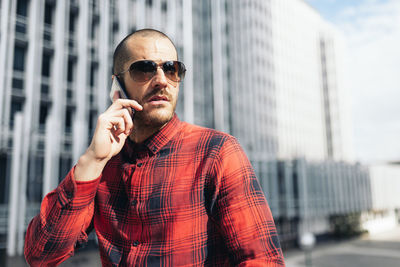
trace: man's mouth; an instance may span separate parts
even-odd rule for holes
[[[156,95],[154,96],[153,96],[150,98],[149,99],[147,102],[151,102],[166,101],[170,101],[167,99],[169,98],[163,95]]]

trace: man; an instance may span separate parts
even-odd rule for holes
[[[73,255],[75,247],[87,241],[87,234],[94,228],[98,237],[102,266],[283,266],[284,262],[272,216],[250,163],[236,140],[227,134],[181,122],[175,113],[180,81],[184,78],[185,68],[178,60],[177,52],[171,40],[163,33],[150,29],[144,29],[127,36],[118,46],[114,54],[114,78],[119,80],[129,99],[118,99],[119,94],[115,91],[113,104],[98,119],[96,129],[90,146],[58,187],[44,198],[40,212],[29,225],[26,236],[25,255],[27,262],[34,266],[56,265]]]

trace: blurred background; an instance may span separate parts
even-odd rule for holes
[[[22,255],[25,231],[28,223],[38,212],[42,198],[58,184],[88,146],[98,116],[111,103],[108,96],[111,83],[112,52],[119,41],[134,30],[149,27],[163,31],[175,42],[179,56],[189,70],[181,87],[177,113],[182,120],[227,132],[238,138],[254,167],[273,213],[288,266],[303,266],[312,262],[317,266],[394,266],[399,262],[400,234],[398,227],[400,215],[400,125],[398,100],[400,96],[400,2],[396,0],[201,0],[0,0],[0,266],[19,263],[24,267]],[[97,266],[99,261],[96,251],[87,249],[68,261],[71,266]],[[93,234],[89,248],[97,246]],[[306,250],[305,259],[299,248]]]

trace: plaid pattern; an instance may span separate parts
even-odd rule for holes
[[[284,266],[284,262],[271,212],[249,161],[235,138],[223,133],[182,122],[175,116],[167,125],[140,146],[127,141],[122,151],[108,162],[101,177],[89,182],[75,182],[73,175],[73,168],[57,188],[46,196],[42,203],[40,213],[31,221],[26,236],[25,257],[32,266],[53,266],[73,255],[75,247],[87,240],[87,233],[94,228],[98,237],[100,254],[104,266]]]

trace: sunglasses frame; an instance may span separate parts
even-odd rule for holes
[[[152,60],[137,60],[139,61],[132,62],[129,67],[129,68],[115,75],[115,76],[119,77],[123,74],[127,72],[129,72],[130,77],[135,81],[138,82],[147,82],[151,80],[156,74],[157,73],[157,69],[160,68],[162,69],[166,78],[174,82],[180,82],[184,79],[186,71],[186,67],[185,67],[184,63],[176,60],[169,60],[158,63]],[[156,66],[156,67],[152,73],[151,77],[145,80],[135,80],[134,76],[131,72],[133,68],[134,64],[135,64],[139,62],[149,62],[154,63],[151,65]],[[174,65],[178,63],[178,68],[182,67],[181,68],[183,69],[181,73],[181,75],[179,75],[179,69],[178,70],[178,75],[176,75],[180,78],[177,80],[171,79],[167,74],[164,69],[164,64],[168,63],[166,62],[173,62]]]

